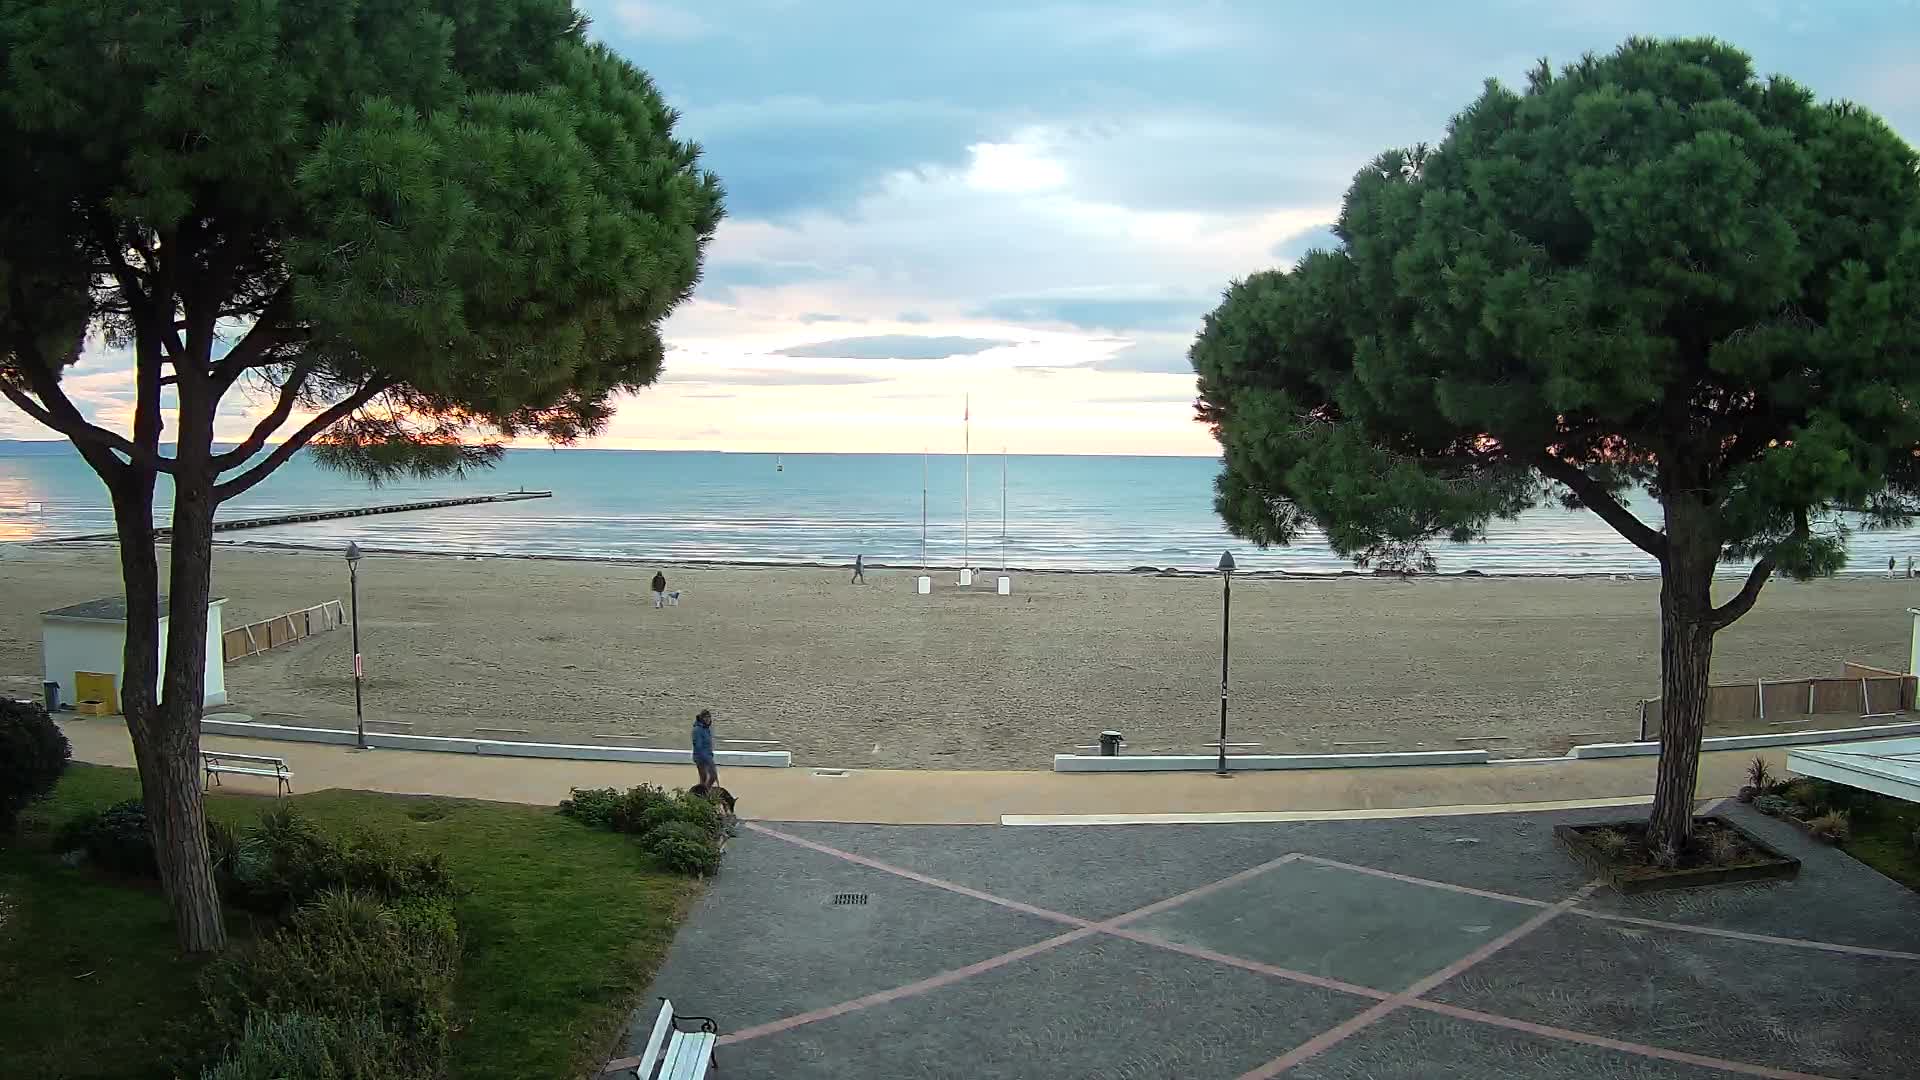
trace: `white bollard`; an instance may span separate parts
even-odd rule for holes
[[[931,576],[922,575],[917,577],[916,582],[916,593],[922,595],[928,595],[931,591]]]
[[[996,589],[997,594],[1004,596],[1011,594],[1011,577],[1002,575],[997,578]]]
[[[973,583],[973,570],[969,568],[961,568],[958,573],[958,584],[962,587],[970,587]]]

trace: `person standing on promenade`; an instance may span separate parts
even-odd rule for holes
[[[702,789],[711,790],[718,788],[717,769],[714,755],[712,725],[712,715],[710,710],[702,709],[696,716],[691,734],[692,756],[699,774],[699,785]]]
[[[653,605],[657,609],[664,608],[666,600],[666,591],[667,583],[663,573],[657,570],[650,583]]]

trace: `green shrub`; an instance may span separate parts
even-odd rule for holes
[[[1749,764],[1747,771],[1748,785],[1760,792],[1766,792],[1773,786],[1774,776],[1768,763],[1764,757],[1755,756]]]
[[[612,829],[615,810],[622,800],[621,794],[613,787],[589,789],[572,788],[570,798],[559,803],[559,812],[593,828]]]
[[[21,810],[50,794],[66,767],[71,753],[68,741],[41,704],[0,698],[0,834],[12,833]]]
[[[397,1048],[375,1015],[364,1012],[340,1019],[303,1014],[255,1012],[246,1019],[244,1031],[219,1063],[203,1070],[200,1080],[401,1080],[405,1075],[403,1062],[395,1060]]]
[[[1841,811],[1831,811],[1812,818],[1807,823],[1808,829],[1814,836],[1835,844],[1843,843],[1849,839],[1851,834],[1851,824],[1848,813]]]
[[[1608,828],[1594,831],[1587,835],[1588,841],[1603,854],[1610,858],[1618,858],[1629,847],[1629,838],[1618,830]]]
[[[61,852],[82,851],[95,866],[120,874],[158,879],[158,867],[147,817],[141,800],[129,799],[98,811],[89,811],[69,820],[60,829],[55,841]]]
[[[255,827],[240,837],[222,881],[228,900],[236,905],[270,914],[282,914],[331,890],[348,889],[386,900],[451,898],[454,886],[441,854],[401,852],[390,840],[372,833],[343,841],[328,835],[288,806],[279,806],[263,815]]]
[[[1760,812],[1773,816],[1793,816],[1798,805],[1791,800],[1780,795],[1762,795],[1755,798],[1753,805]]]
[[[610,826],[617,831],[641,835],[677,816],[673,808],[674,798],[672,794],[654,785],[642,784],[630,789],[619,798],[610,815]]]
[[[718,870],[721,858],[721,850],[713,835],[699,825],[689,821],[667,821],[642,837],[642,847],[670,872],[693,875],[710,875]]]
[[[1826,801],[1822,784],[1812,778],[1798,778],[1779,786],[1778,794],[1809,811],[1817,811],[1825,807]]]
[[[300,1014],[338,1020],[371,1015],[385,1031],[392,1076],[435,1077],[443,1075],[448,1051],[450,991],[457,969],[460,943],[449,900],[407,900],[384,904],[375,896],[341,890],[329,892],[296,910],[287,926],[247,951],[231,953],[213,962],[203,976],[208,1004],[216,1021],[236,1031],[255,1013]]]

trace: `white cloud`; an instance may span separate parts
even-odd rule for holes
[[[699,15],[679,7],[650,0],[625,0],[613,7],[613,17],[620,27],[645,39],[662,40],[690,40],[704,37],[714,32],[714,26]]]

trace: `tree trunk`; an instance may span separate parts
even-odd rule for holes
[[[1662,685],[1660,748],[1655,796],[1649,822],[1648,845],[1655,859],[1668,866],[1677,862],[1692,836],[1694,798],[1709,695],[1713,638],[1711,583],[1719,552],[1718,538],[1710,530],[1711,519],[1702,505],[1680,498],[1667,500],[1668,553],[1663,569],[1661,604],[1661,651]]]
[[[215,507],[211,464],[212,406],[182,383],[174,480],[175,492],[170,550],[170,613],[166,655],[157,714],[154,770],[158,784],[149,784],[143,768],[143,784],[165,892],[171,904],[183,949],[194,952],[222,949],[226,940],[219,899],[213,880],[200,779],[199,761],[211,571],[212,522]]]

